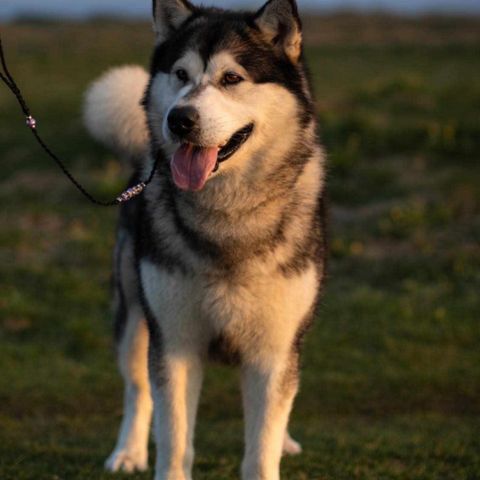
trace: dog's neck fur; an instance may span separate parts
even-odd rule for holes
[[[293,245],[304,232],[303,228],[298,228],[298,224],[307,226],[315,212],[316,206],[316,199],[323,183],[323,154],[316,142],[314,130],[314,121],[310,128],[306,129],[302,140],[287,149],[287,153],[263,163],[273,166],[268,170],[254,167],[262,164],[261,159],[255,156],[251,157],[250,166],[243,175],[232,169],[208,183],[203,191],[193,193],[179,191],[172,183],[169,173],[168,162],[164,162],[163,167],[159,174],[159,181],[155,188],[157,192],[153,198],[157,198],[160,191],[170,196],[170,201],[165,203],[166,217],[174,209],[177,216],[197,234],[214,245],[219,256],[234,262],[246,257],[274,249],[277,244],[286,241]],[[285,228],[285,224],[290,224],[292,213],[296,218],[296,226],[291,232]]]

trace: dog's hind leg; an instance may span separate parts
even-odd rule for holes
[[[284,436],[283,447],[283,454],[288,455],[298,455],[302,452],[302,448],[301,444],[292,438],[287,430]]]
[[[119,368],[125,383],[124,398],[124,414],[116,446],[113,452],[104,464],[106,469],[113,472],[118,471],[129,472],[146,470],[148,466],[148,442],[152,411],[152,401],[150,391],[148,372],[148,352],[149,336],[146,322],[138,296],[138,289],[133,260],[133,246],[130,238],[120,232],[116,253],[116,257],[114,273],[115,277],[116,331]]]
[[[105,464],[106,469],[113,472],[117,471],[132,472],[137,470],[142,471],[148,469],[148,441],[152,409],[152,402],[149,388],[147,366],[148,334],[145,321],[139,311],[132,310],[127,321],[125,336],[119,348],[119,367],[125,382],[124,393],[124,410],[122,422],[116,446],[113,452],[107,460]]]

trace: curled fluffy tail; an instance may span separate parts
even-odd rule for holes
[[[148,73],[142,68],[137,66],[125,66],[108,71],[91,85],[85,94],[84,113],[84,123],[88,131],[94,138],[124,157],[134,164],[145,155],[148,147],[149,139],[145,113],[141,104],[149,79]]]

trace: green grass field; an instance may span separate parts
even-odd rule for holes
[[[392,18],[339,16],[307,20],[307,53],[315,86],[322,137],[329,153],[329,192],[331,200],[331,258],[328,284],[315,325],[307,339],[301,390],[292,419],[292,433],[303,443],[305,454],[283,461],[283,478],[291,480],[395,479],[414,480],[480,480],[480,81],[480,20],[449,19],[401,20]],[[13,99],[0,87],[0,480],[68,480],[113,478],[102,471],[102,463],[113,447],[121,414],[122,386],[115,366],[109,305],[110,262],[117,211],[89,206],[35,144]],[[84,182],[99,195],[110,198],[120,190],[126,174],[115,158],[88,138],[80,123],[81,96],[88,83],[106,68],[123,63],[148,63],[152,38],[147,25],[95,21],[87,24],[24,23],[0,27],[12,68],[24,90],[46,140]],[[225,480],[237,478],[242,451],[242,419],[236,371],[217,366],[210,368],[202,397],[197,438],[196,479]],[[152,479],[152,471],[129,478]]]

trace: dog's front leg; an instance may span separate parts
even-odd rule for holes
[[[157,368],[150,366],[151,370],[156,370],[150,372],[155,409],[154,418],[154,426],[157,449],[156,469],[155,480],[191,480],[194,454],[193,440],[196,415],[203,374],[202,364],[199,356],[187,354],[166,354],[162,356],[161,364]]]
[[[280,480],[280,462],[285,434],[292,405],[298,386],[296,363],[295,359],[290,356],[273,356],[268,362],[262,362],[262,367],[252,364],[243,366],[242,387],[245,416],[245,434],[246,448],[244,460],[242,466],[242,480]]]

